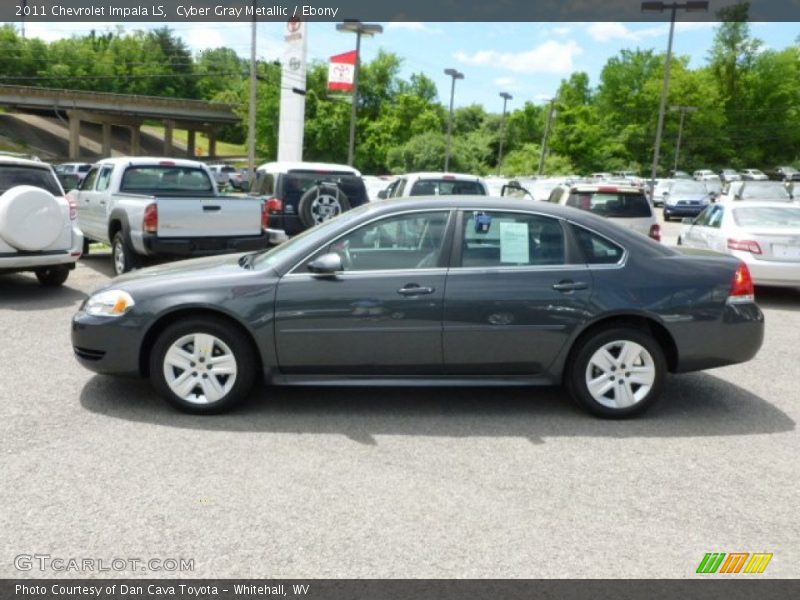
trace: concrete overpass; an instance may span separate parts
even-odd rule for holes
[[[173,155],[173,132],[175,128],[188,130],[187,151],[191,157],[196,153],[195,135],[197,131],[207,133],[209,140],[208,157],[216,156],[216,133],[219,126],[241,122],[231,105],[194,100],[60,89],[9,85],[0,85],[0,105],[23,111],[51,111],[57,114],[65,113],[69,121],[69,156],[73,161],[80,158],[80,139],[81,121],[102,124],[102,155],[111,156],[111,129],[113,125],[128,127],[131,132],[131,154],[135,155],[140,153],[140,127],[145,120],[160,120],[165,125],[164,156]]]

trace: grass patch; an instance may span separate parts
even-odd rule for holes
[[[244,144],[234,144],[217,140],[216,153],[219,156],[243,156],[248,153]],[[196,132],[196,138],[195,145],[198,157],[208,157],[209,142],[208,137],[205,133],[200,132]],[[146,133],[164,139],[164,126],[143,125],[141,129]],[[188,131],[179,129],[173,129],[173,139],[175,143],[186,145],[188,142]]]

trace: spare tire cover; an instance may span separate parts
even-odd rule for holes
[[[17,186],[6,191],[0,198],[0,236],[12,246],[21,251],[39,251],[51,245],[57,240],[63,229],[65,217],[56,198],[46,190],[32,186]]]

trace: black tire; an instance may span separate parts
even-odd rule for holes
[[[148,358],[151,383],[162,396],[173,406],[181,411],[192,414],[217,414],[229,410],[244,400],[252,389],[258,369],[253,349],[246,337],[240,330],[221,319],[208,317],[206,318],[189,318],[170,325],[159,335]],[[188,401],[173,392],[166,380],[164,362],[166,354],[172,345],[183,337],[194,334],[209,334],[223,342],[230,350],[234,358],[237,371],[233,385],[220,400],[204,404]],[[198,392],[202,392],[200,375],[195,377]],[[195,363],[191,363],[200,371],[202,367]]]
[[[69,275],[69,269],[64,266],[52,266],[44,268],[35,271],[36,276],[41,285],[48,287],[58,287],[64,284]]]
[[[300,220],[305,228],[310,228],[321,222],[323,222],[346,211],[350,210],[351,206],[348,197],[337,186],[333,185],[320,184],[309,189],[301,198],[298,205],[298,212]],[[333,198],[338,205],[338,212],[334,215],[327,216],[319,221],[319,216],[315,214],[315,203],[319,202],[320,197]],[[333,202],[328,204],[333,207]]]
[[[569,393],[579,406],[594,415],[602,418],[619,419],[628,418],[642,413],[654,404],[661,394],[667,371],[667,366],[663,351],[658,342],[648,333],[639,329],[621,326],[601,329],[580,340],[566,368],[564,382]],[[610,407],[596,400],[590,392],[586,381],[590,360],[597,351],[608,344],[626,341],[634,342],[646,350],[652,360],[655,376],[649,391],[646,395],[632,405],[622,408]],[[609,379],[618,382],[614,377],[614,373],[622,372],[629,377],[629,373],[621,370],[609,374]],[[609,388],[609,393],[617,388]]]
[[[115,275],[121,275],[141,266],[141,258],[133,249],[126,235],[120,230],[114,236],[112,242],[111,260]]]
[[[678,246],[682,245],[682,239],[679,235],[677,239],[677,244]]]
[[[90,248],[91,242],[88,238],[84,237],[83,242],[82,253],[82,257],[87,257],[90,253]]]

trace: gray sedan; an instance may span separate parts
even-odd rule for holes
[[[171,404],[191,413],[215,413],[229,408],[246,397],[257,378],[269,384],[310,385],[563,385],[578,404],[595,415],[615,418],[633,416],[657,400],[668,372],[681,373],[751,360],[761,346],[764,326],[747,267],[734,257],[703,253],[684,254],[584,211],[529,200],[462,197],[407,199],[368,204],[309,230],[271,251],[193,260],[141,270],[118,278],[86,300],[72,320],[72,341],[78,362],[97,373],[146,377]]]

